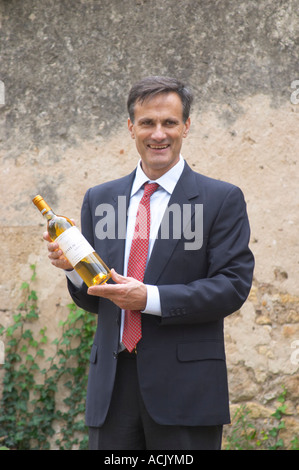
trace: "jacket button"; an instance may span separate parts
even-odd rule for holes
[[[115,350],[113,353],[113,357],[115,360],[116,358],[117,360],[118,354]]]

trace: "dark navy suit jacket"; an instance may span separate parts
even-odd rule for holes
[[[171,234],[171,222],[169,239],[162,237],[156,239],[143,282],[158,286],[162,311],[162,317],[142,313],[142,338],[138,344],[137,365],[140,388],[147,410],[156,422],[167,425],[211,425],[224,424],[230,422],[223,325],[226,316],[238,310],[247,298],[251,287],[254,264],[254,258],[248,246],[250,231],[243,193],[234,185],[203,176],[195,172],[186,164],[168,205],[177,204],[183,210],[185,205],[191,206],[194,213],[196,204],[203,206],[202,240],[198,249],[186,249],[185,242],[190,243],[183,226],[180,238]],[[114,383],[119,343],[120,309],[109,300],[88,295],[86,285],[77,290],[69,281],[70,294],[77,305],[88,311],[98,314],[98,325],[91,352],[86,411],[86,422],[88,426],[101,426],[105,419],[109,406]],[[125,207],[119,203],[121,195],[127,207],[135,171],[126,177],[91,188],[86,193],[82,208],[82,232],[109,267],[122,274],[125,243],[125,237],[117,224],[123,219],[123,214],[118,214],[119,206],[123,212]],[[110,237],[100,240],[95,234],[95,228],[101,217],[97,208],[100,204],[107,204],[115,209],[116,238]],[[195,229],[194,214],[191,222]]]

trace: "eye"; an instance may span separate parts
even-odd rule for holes
[[[169,120],[166,120],[165,124],[170,127],[174,126],[178,124],[176,120],[171,119],[167,119]]]
[[[140,124],[142,126],[148,126],[152,125],[152,120],[150,119],[145,119],[141,121]]]

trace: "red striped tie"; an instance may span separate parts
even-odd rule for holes
[[[156,183],[146,183],[144,187],[144,193],[138,207],[133,238],[128,262],[127,277],[133,277],[141,282],[143,281],[147,258],[148,252],[150,229],[150,197],[155,192],[159,185]],[[126,310],[122,342],[131,353],[142,336],[141,327],[141,315],[140,311],[136,311]]]

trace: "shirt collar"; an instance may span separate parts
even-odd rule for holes
[[[184,161],[182,155],[180,155],[180,158],[177,164],[175,165],[167,172],[155,181],[150,181],[151,182],[156,182],[165,190],[171,195],[177,183],[177,182],[181,175],[184,168]],[[131,195],[132,196],[141,188],[143,184],[149,181],[149,180],[143,171],[141,165],[141,159],[137,166],[135,178],[132,186]]]

